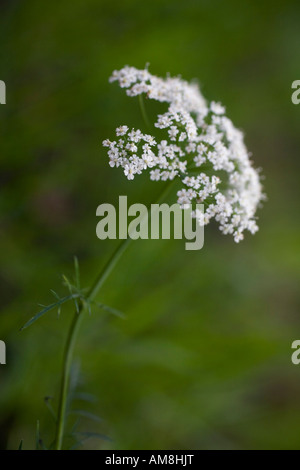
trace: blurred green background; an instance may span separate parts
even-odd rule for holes
[[[53,311],[24,332],[17,331],[38,309],[37,303],[52,303],[51,288],[63,295],[61,273],[72,276],[74,255],[78,255],[83,285],[88,286],[118,242],[97,240],[95,208],[103,202],[116,203],[120,194],[127,194],[130,202],[151,203],[160,191],[160,185],[141,177],[129,183],[120,170],[110,168],[101,141],[114,135],[114,128],[123,123],[142,126],[138,100],[129,98],[117,85],[107,83],[111,72],[127,64],[142,68],[149,62],[151,72],[160,76],[181,74],[187,80],[198,78],[205,98],[222,102],[235,125],[245,131],[247,144],[256,166],[263,167],[268,201],[260,212],[260,231],[238,245],[211,225],[205,232],[205,248],[198,252],[185,251],[183,241],[135,241],[129,248],[97,299],[126,312],[126,320],[118,319],[96,310],[86,317],[76,349],[77,398],[73,406],[101,416],[101,424],[83,418],[78,429],[108,434],[112,441],[90,440],[85,447],[105,449],[300,449],[300,369],[291,362],[291,342],[300,337],[299,257],[299,186],[300,108],[291,103],[291,83],[299,77],[300,5],[298,1],[273,2],[194,0],[178,1],[112,1],[82,0],[51,2],[6,0],[1,2],[0,77],[7,85],[7,104],[0,106],[1,197],[0,253],[1,305],[0,339],[7,343],[7,365],[0,367],[0,448],[16,449],[23,438],[25,449],[34,448],[36,420],[40,420],[41,435],[48,444],[55,427],[42,398],[51,396],[56,407],[63,346],[74,306],[64,307],[59,320]],[[75,416],[69,415],[69,430]]]

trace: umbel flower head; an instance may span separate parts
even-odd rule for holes
[[[205,208],[204,213],[193,209],[192,214],[200,225],[207,225],[213,218],[218,222],[220,230],[225,234],[232,234],[236,243],[244,238],[243,232],[247,230],[254,234],[258,229],[255,218],[255,212],[263,197],[259,174],[253,167],[243,140],[243,133],[234,127],[231,121],[225,114],[225,108],[220,104],[215,102],[207,103],[201,94],[197,85],[188,83],[180,78],[167,77],[163,79],[150,74],[148,70],[141,70],[127,66],[113,73],[109,81],[117,81],[122,88],[126,88],[127,95],[132,97],[143,94],[149,99],[167,103],[168,107],[166,112],[157,116],[154,126],[165,131],[165,139],[158,141],[154,136],[144,133],[138,129],[130,129],[125,124],[116,129],[117,140],[104,140],[103,145],[108,148],[109,163],[111,167],[122,167],[126,177],[130,180],[144,171],[148,171],[152,181],[180,179],[183,187],[177,192],[178,202],[183,209],[203,203]]]

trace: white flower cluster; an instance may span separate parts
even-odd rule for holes
[[[167,132],[167,137],[159,142],[151,135],[142,133],[140,130],[130,129],[125,125],[116,128],[117,141],[104,140],[103,145],[109,149],[108,153],[111,166],[122,167],[127,178],[132,180],[134,176],[149,168],[151,180],[171,180],[179,176],[184,187],[177,193],[179,203],[183,209],[202,202],[205,207],[204,213],[194,209],[192,213],[200,225],[207,225],[213,218],[219,223],[220,230],[225,234],[233,234],[234,240],[238,242],[243,239],[245,230],[255,233],[258,229],[255,219],[255,214],[258,204],[263,198],[262,189],[258,172],[252,167],[247,150],[244,144],[242,132],[236,129],[225,115],[225,109],[221,104],[213,102],[207,105],[197,86],[186,82],[179,78],[169,78],[164,79],[151,75],[147,69],[141,70],[127,66],[119,71],[115,71],[109,81],[118,81],[120,86],[127,89],[128,96],[144,94],[149,98],[169,104],[167,112],[158,116],[154,126]]]

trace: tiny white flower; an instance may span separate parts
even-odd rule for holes
[[[137,147],[133,142],[129,142],[126,146],[126,149],[133,153],[137,151]]]
[[[171,140],[176,140],[176,137],[179,132],[178,128],[175,126],[171,126],[169,130],[168,131],[169,136]]]
[[[241,231],[238,231],[234,232],[234,241],[237,243],[241,242],[240,241],[244,239],[244,236],[242,232]]]
[[[212,102],[211,103],[210,108],[213,113],[218,115],[219,114],[223,114],[225,113],[225,109],[220,103]]]
[[[129,139],[134,142],[137,143],[142,139],[143,135],[141,131],[139,129],[135,131],[134,128],[128,135]]]
[[[160,179],[160,170],[156,169],[155,170],[151,170],[150,175],[150,179],[154,181],[159,181]]]
[[[143,140],[149,144],[151,146],[157,145],[156,144],[156,142],[154,137],[150,135],[146,134],[145,136],[144,134]]]
[[[122,136],[126,134],[129,128],[127,127],[129,126],[124,125],[119,127],[116,130],[116,135],[118,136]]]
[[[125,176],[127,176],[128,180],[133,180],[134,178],[134,166],[129,164],[130,165],[125,165],[124,172]]]

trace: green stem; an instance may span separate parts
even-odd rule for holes
[[[122,241],[113,253],[97,277],[86,297],[86,302],[80,304],[79,309],[75,313],[70,326],[64,352],[63,363],[63,368],[61,380],[57,422],[55,441],[54,446],[55,450],[61,450],[62,446],[65,426],[67,401],[70,376],[71,367],[73,358],[74,347],[80,327],[85,309],[87,304],[95,298],[103,284],[132,240],[129,236],[128,238]],[[173,181],[171,181],[165,186],[163,191],[156,202],[157,205],[164,199],[169,191]],[[151,212],[148,210],[148,217]]]
[[[140,93],[138,100],[139,98],[139,103],[141,111],[142,116],[147,127],[150,129],[150,125],[146,111],[144,103],[143,95],[141,94]]]

